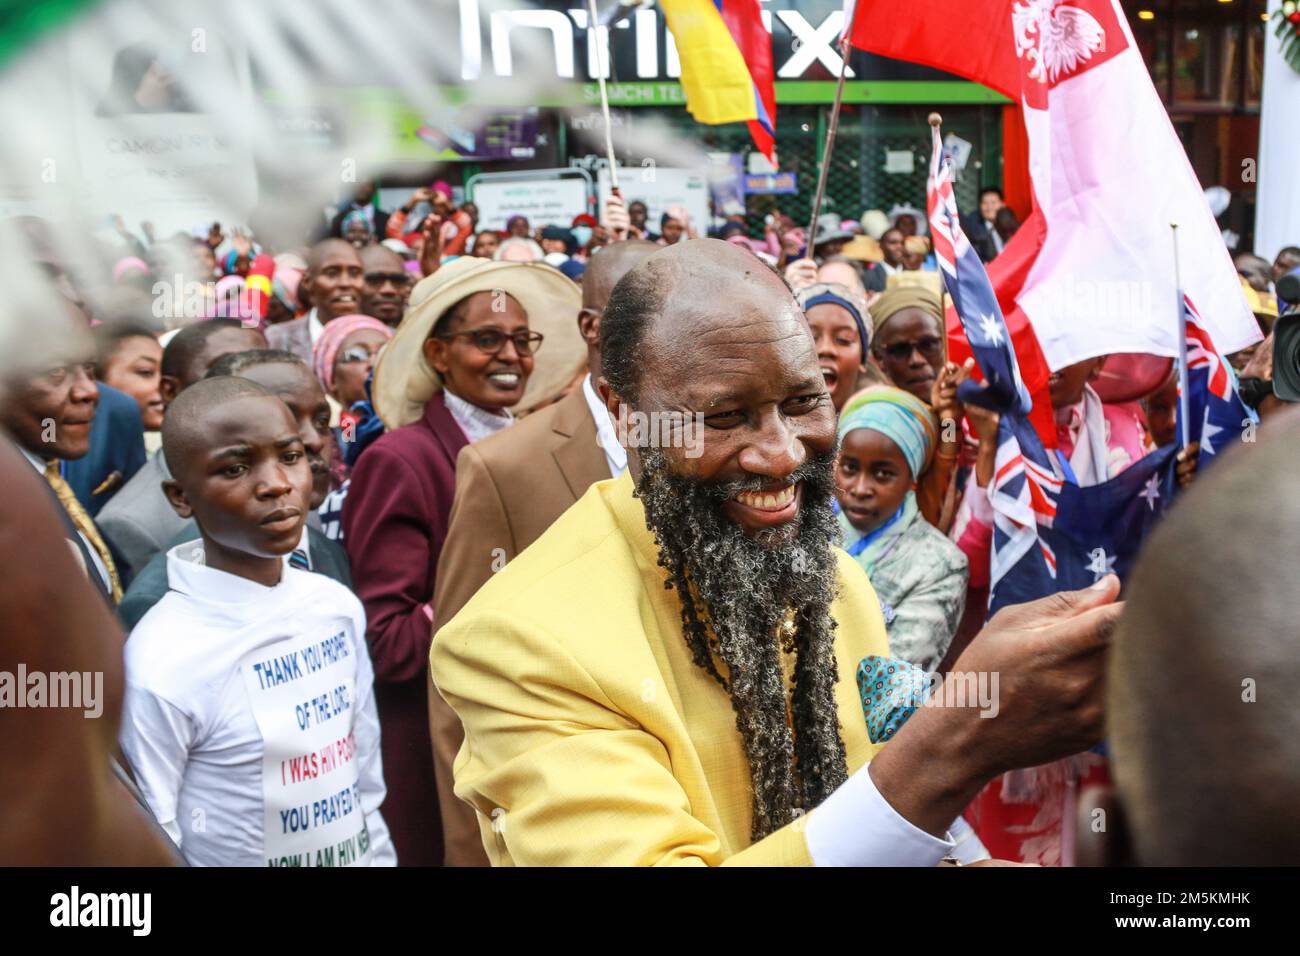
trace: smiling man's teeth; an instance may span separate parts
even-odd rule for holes
[[[518,373],[491,373],[488,378],[500,384],[511,386],[516,385],[520,379]]]
[[[774,493],[754,492],[741,492],[735,497],[738,502],[749,507],[765,510],[778,510],[787,506],[794,498],[795,489],[792,485]]]

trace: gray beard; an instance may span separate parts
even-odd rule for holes
[[[789,479],[802,484],[800,513],[791,524],[750,537],[722,511],[725,502],[740,492],[760,490],[770,479],[755,477],[728,483],[702,482],[673,473],[661,449],[641,451],[641,475],[636,489],[660,552],[659,564],[671,574],[667,587],[678,589],[685,635],[696,664],[712,675],[729,693],[749,762],[754,795],[752,837],[759,840],[825,799],[848,776],[834,697],[837,674],[833,645],[836,624],[829,612],[837,587],[836,560],[831,549],[839,534],[831,504],[834,454],[809,459]],[[796,656],[792,700],[793,734],[787,720],[780,631],[789,611],[794,613]],[[710,647],[709,627],[717,641]]]

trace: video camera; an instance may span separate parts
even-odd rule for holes
[[[1284,401],[1300,403],[1300,271],[1294,271],[1281,277],[1276,285],[1278,299],[1287,306],[1275,321],[1273,328],[1273,374],[1271,382],[1256,378],[1243,378],[1240,383],[1240,392],[1243,402],[1257,409],[1262,400],[1271,394]]]

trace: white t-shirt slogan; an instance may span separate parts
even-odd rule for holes
[[[343,866],[369,863],[370,838],[360,804],[355,738],[351,716],[356,700],[355,664],[346,631],[320,640],[308,635],[256,650],[241,660],[240,670],[263,742],[262,779],[266,864],[272,866]]]
[[[343,586],[319,574],[288,568],[273,589],[203,566],[201,547],[189,542],[168,553],[169,593],[138,623],[126,646],[127,687],[121,743],[151,808],[190,862],[197,865],[316,866],[394,865],[396,856],[378,808],[385,797],[371,664],[364,638],[364,613],[358,599]]]

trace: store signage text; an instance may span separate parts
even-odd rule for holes
[[[459,0],[462,80],[477,81],[485,76],[510,77],[514,75],[513,33],[529,30],[550,41],[556,77],[566,79],[576,78],[576,44],[586,43],[586,79],[597,79],[597,64],[603,66],[606,79],[610,76],[609,28],[588,29],[588,10],[577,7],[564,11],[532,7],[514,10],[491,9],[483,17],[479,0]],[[763,9],[763,24],[771,34],[775,20],[780,22],[791,34],[790,55],[776,65],[776,79],[798,79],[812,65],[819,62],[833,75],[837,75],[842,63],[836,47],[843,23],[843,9],[832,9],[815,25],[799,9]],[[664,72],[671,80],[680,77],[680,65],[673,37],[663,26],[662,18],[654,9],[638,10],[613,28],[633,33],[635,53],[632,64],[617,63],[617,74],[626,78],[661,79],[659,45],[664,42]],[[785,7],[810,4],[785,0]],[[846,74],[853,79],[852,68]]]

